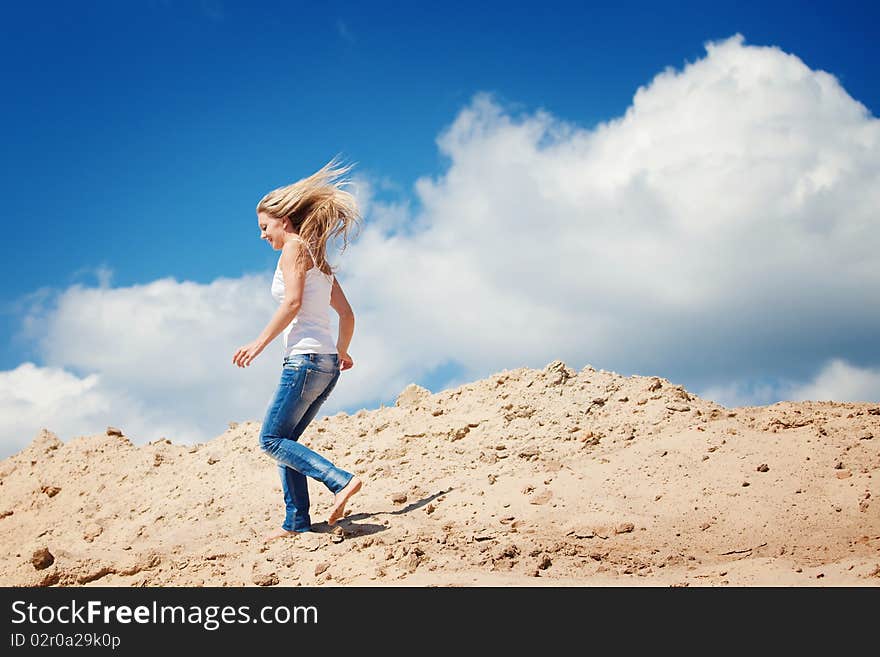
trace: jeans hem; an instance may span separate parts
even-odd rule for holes
[[[343,471],[345,478],[344,481],[345,482],[340,484],[341,479],[333,476],[333,485],[325,482],[325,484],[330,491],[335,495],[345,488],[353,479],[356,475]]]

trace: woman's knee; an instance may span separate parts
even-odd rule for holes
[[[278,437],[273,435],[261,432],[259,439],[259,448],[264,452],[271,455],[275,450],[278,441]]]

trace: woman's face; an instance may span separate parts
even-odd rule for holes
[[[279,250],[283,247],[284,241],[284,223],[279,219],[267,214],[261,211],[258,215],[258,222],[261,233],[261,238],[267,241],[274,250]]]

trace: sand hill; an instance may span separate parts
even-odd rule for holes
[[[258,448],[259,422],[231,423],[227,432],[201,445],[179,445],[165,439],[136,448],[119,430],[62,442],[46,429],[25,449],[0,463],[0,585],[202,586],[389,585],[655,585],[836,585],[877,586],[880,582],[880,470],[880,404],[804,402],[729,409],[697,397],[663,378],[620,375],[587,367],[577,373],[556,360],[543,370],[515,369],[436,394],[412,384],[402,391],[395,406],[317,418],[301,439],[365,481],[336,528],[323,523],[333,495],[311,480],[313,532],[264,544],[261,537],[283,518],[277,468]]]

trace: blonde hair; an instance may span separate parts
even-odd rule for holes
[[[326,259],[326,244],[330,238],[342,235],[343,245],[340,252],[344,252],[349,240],[348,236],[351,228],[358,225],[360,215],[355,197],[341,188],[352,183],[343,177],[355,164],[341,165],[336,157],[315,173],[292,184],[271,191],[260,200],[257,206],[257,213],[264,212],[278,219],[289,218],[293,228],[309,246],[316,259],[316,264],[323,273],[326,267],[333,273],[334,269]],[[300,253],[301,265],[309,262],[309,253],[304,250]],[[303,268],[308,271],[311,264]]]

